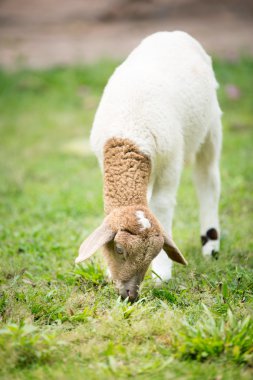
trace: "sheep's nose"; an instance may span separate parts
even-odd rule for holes
[[[127,299],[131,302],[132,302],[136,301],[138,297],[138,291],[136,290],[128,289],[124,289],[124,290],[120,292],[120,294],[122,298],[123,299],[129,298]]]
[[[128,289],[127,288],[126,293],[128,298],[130,302],[133,302],[137,300],[138,296],[138,291],[135,291]]]
[[[131,302],[136,300],[138,297],[138,292],[136,291],[132,291],[128,289],[126,290],[127,296]]]

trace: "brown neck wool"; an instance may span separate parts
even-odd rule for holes
[[[113,138],[107,141],[104,147],[104,203],[105,213],[108,214],[115,208],[123,206],[140,205],[147,206],[147,190],[149,178],[151,170],[151,163],[149,158],[140,152],[134,143],[127,139]]]

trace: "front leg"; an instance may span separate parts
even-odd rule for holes
[[[160,179],[155,182],[152,195],[150,202],[150,207],[152,211],[162,225],[165,232],[172,236],[172,223],[174,207],[176,202],[176,193],[178,185],[179,179],[180,171],[176,171],[178,172],[178,178],[173,177],[164,175],[160,177]],[[163,249],[158,255],[152,262],[153,277],[158,284],[170,280],[172,272],[172,260],[170,260]]]

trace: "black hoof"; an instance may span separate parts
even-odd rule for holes
[[[213,250],[211,254],[212,257],[216,260],[218,260],[219,256],[219,252]]]

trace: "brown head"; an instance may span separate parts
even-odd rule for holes
[[[132,302],[138,297],[139,287],[150,264],[162,249],[168,254],[169,258],[179,263],[186,265],[186,261],[181,253],[171,238],[165,234],[161,226],[157,220],[147,207],[143,206],[123,206],[115,209],[105,218],[103,222],[81,245],[79,251],[79,255],[75,262],[79,263],[85,260],[95,253],[97,249],[103,246],[103,252],[109,267],[113,280],[118,291],[122,298],[129,298]]]

